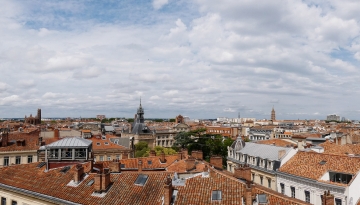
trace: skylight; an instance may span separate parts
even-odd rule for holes
[[[258,194],[258,203],[267,203],[267,195],[265,194]]]
[[[94,179],[90,180],[87,184],[87,186],[91,186],[94,182]]]
[[[121,164],[120,167],[121,168],[125,168],[125,164]]]
[[[148,175],[140,174],[137,178],[135,182],[135,185],[145,186],[144,185],[146,182],[148,178]]]
[[[150,160],[148,160],[148,165],[151,165],[152,163],[152,161]]]
[[[46,163],[47,162],[42,162],[38,164],[37,167],[38,168],[39,168],[43,167]]]
[[[63,167],[60,171],[60,172],[65,173],[70,169],[70,166],[67,166]]]
[[[221,190],[215,190],[213,191],[212,192],[212,200],[221,200],[222,198],[222,194]]]
[[[319,163],[320,165],[324,165],[327,161],[323,160],[320,162]]]

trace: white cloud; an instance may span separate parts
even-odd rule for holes
[[[158,10],[156,9],[160,9],[165,5],[169,3],[169,0],[153,0],[153,3],[152,4],[154,8],[154,9]]]

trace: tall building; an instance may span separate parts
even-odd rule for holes
[[[273,106],[271,113],[271,120],[274,121],[276,120],[274,107]]]
[[[335,114],[331,115],[328,115],[327,117],[327,121],[340,121],[340,116],[339,116]]]
[[[37,110],[37,114],[34,118],[31,113],[30,116],[31,117],[27,117],[25,114],[25,120],[24,118],[25,123],[33,124],[34,125],[41,124],[41,109],[39,109]]]

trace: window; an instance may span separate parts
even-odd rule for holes
[[[65,149],[62,149],[61,152],[62,152],[61,155],[62,158],[72,158],[72,149],[67,149],[69,148]]]
[[[75,158],[86,158],[86,149],[84,148],[78,148],[80,149],[75,149]]]
[[[221,194],[222,196],[222,192],[219,190],[215,190],[213,191],[212,192],[212,200],[221,200],[222,198]]]
[[[338,198],[335,198],[335,205],[342,205],[342,200]]]
[[[148,160],[148,165],[151,165],[152,163],[152,161],[150,160]]]
[[[120,159],[120,155],[116,155],[116,159],[119,160]]]
[[[1,198],[1,205],[6,205],[6,198],[2,197]]]
[[[257,199],[258,197],[258,202],[262,204],[269,202],[268,201],[267,199],[267,195],[265,194],[258,194]]]
[[[32,163],[33,159],[33,157],[34,156],[30,155],[28,157],[28,163]]]
[[[120,164],[120,168],[125,168],[126,167],[125,164]]]
[[[99,159],[100,157],[100,161],[104,161],[104,156],[100,156]]]
[[[9,157],[4,157],[3,167],[4,166],[9,166]]]
[[[17,205],[17,201],[12,200],[11,205]]]
[[[58,149],[52,149],[50,150],[49,151],[48,158],[58,158],[59,154],[58,156]]]
[[[15,160],[15,164],[21,164],[21,156],[16,156]]]
[[[285,192],[285,188],[283,183],[280,183],[280,185],[281,193],[284,194]]]
[[[109,143],[108,142],[104,142],[105,145],[109,145]]]
[[[309,191],[305,191],[305,201],[309,203],[310,203],[310,192]]]
[[[260,176],[260,184],[263,185],[263,176]]]
[[[268,178],[268,188],[271,188],[271,178]]]
[[[255,179],[255,173],[252,173],[252,181],[256,180]]]
[[[97,141],[96,145],[99,146],[102,144],[98,142]]]
[[[294,198],[295,198],[295,187],[291,187],[291,197]]]
[[[111,161],[111,156],[109,156],[108,158],[107,156],[107,161]]]
[[[145,186],[144,185],[146,182],[148,178],[148,175],[140,174],[139,176],[138,174],[137,180],[136,178],[135,185]]]

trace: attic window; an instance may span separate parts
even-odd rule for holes
[[[148,175],[140,174],[137,178],[135,182],[135,185],[145,186],[144,185],[146,182],[148,178]]]
[[[221,190],[216,190],[212,191],[212,200],[222,200],[222,194]]]
[[[100,146],[101,143],[97,142],[96,145],[99,146]]]
[[[109,143],[108,142],[104,142],[105,145],[109,145]]]
[[[261,204],[267,203],[267,195],[265,194],[258,194],[258,203]]]
[[[327,161],[323,160],[320,162],[319,163],[320,165],[324,165]]]
[[[152,161],[150,160],[148,160],[148,165],[151,165],[152,163]]]
[[[106,136],[102,136],[102,140],[106,140]]]

